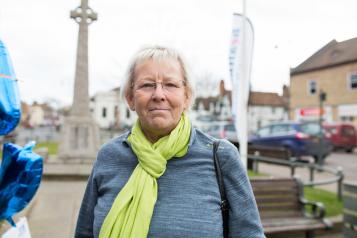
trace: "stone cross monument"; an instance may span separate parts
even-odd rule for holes
[[[75,74],[75,80],[73,102],[69,116],[64,119],[63,127],[61,131],[61,137],[59,152],[59,158],[65,161],[78,163],[91,162],[96,156],[97,151],[99,147],[99,133],[98,126],[92,118],[90,113],[89,104],[88,79],[88,25],[97,19],[97,15],[88,5],[88,0],[82,0],[81,5],[71,12],[70,16],[79,24],[79,31],[77,47],[77,54]]]

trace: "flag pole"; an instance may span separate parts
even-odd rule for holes
[[[239,107],[242,111],[236,112],[240,122],[238,126],[240,150],[240,154],[242,162],[245,168],[247,168],[247,112],[248,108],[247,107],[247,100],[248,96],[246,90],[241,90],[241,93],[237,96],[239,97],[238,101]],[[247,57],[246,26],[246,0],[242,0],[243,9],[242,12],[243,21],[242,32],[241,31],[242,37],[242,60],[240,66],[241,66],[240,70],[241,74],[241,80],[239,80],[239,89],[246,89],[248,82],[248,73],[246,68],[246,64],[248,59]]]

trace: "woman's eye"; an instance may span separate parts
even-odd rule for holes
[[[178,88],[179,86],[177,84],[173,83],[166,83],[165,86],[167,88]]]
[[[155,87],[155,84],[151,83],[146,83],[142,85],[141,88],[151,88]]]

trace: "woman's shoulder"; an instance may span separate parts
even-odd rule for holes
[[[220,159],[221,166],[223,167],[227,166],[230,167],[230,165],[237,163],[241,164],[239,152],[236,146],[232,144],[232,143],[225,139],[222,140],[220,140],[220,143],[218,148],[217,153]]]
[[[195,128],[195,135],[196,139],[195,140],[195,144],[200,147],[204,147],[210,150],[214,149],[213,148],[213,143],[216,142],[214,141],[219,142],[218,153],[219,157],[222,157],[222,161],[224,165],[226,159],[239,159],[239,155],[237,147],[227,140],[225,139],[218,139],[207,134],[199,129]]]
[[[224,148],[229,151],[237,151],[237,150],[236,146],[232,144],[232,143],[225,139],[220,139],[213,137],[210,135],[204,132],[199,129],[195,128],[196,143],[203,144],[208,145],[206,144],[214,145],[212,144],[216,141],[220,143],[219,149]]]
[[[209,144],[213,144],[214,141],[217,140],[217,139],[213,137],[208,134],[197,128],[194,128],[194,132],[193,134],[195,138],[195,139],[194,143],[206,145]]]
[[[105,151],[110,150],[114,148],[125,146],[126,140],[128,136],[129,132],[126,132],[122,134],[114,138],[113,138],[106,142],[101,146],[99,151]]]
[[[212,151],[211,153],[213,153],[213,144],[215,142],[219,142],[219,145],[217,151],[217,155],[221,169],[223,174],[226,175],[234,173],[239,175],[240,176],[244,176],[245,172],[245,170],[241,161],[239,152],[237,147],[229,141],[225,139],[218,139],[211,136],[203,132],[198,130],[197,133],[197,141],[201,141],[201,143],[205,143],[211,146],[207,147]]]
[[[103,160],[103,159],[107,160],[111,158],[117,158],[121,155],[130,154],[131,150],[129,145],[127,141],[127,139],[129,132],[125,132],[119,136],[112,139],[108,141],[102,145],[98,152],[97,159],[97,161]]]

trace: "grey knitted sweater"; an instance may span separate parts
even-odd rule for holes
[[[188,238],[216,238],[223,237],[222,218],[220,207],[220,195],[214,168],[212,144],[214,139],[193,127],[191,134],[188,153],[184,157],[168,160],[166,172],[158,180],[158,196],[150,226],[148,237],[157,238],[171,238],[175,237]],[[137,158],[131,149],[127,141],[128,133],[110,141],[102,146],[93,167],[82,203],[76,227],[75,237],[98,237],[101,226],[115,198],[127,181],[138,162]],[[257,208],[250,184],[239,157],[237,149],[230,143],[224,140],[220,145],[218,153],[225,184],[227,197],[230,204],[230,213],[229,221],[230,237],[253,238],[265,237],[262,228]]]

